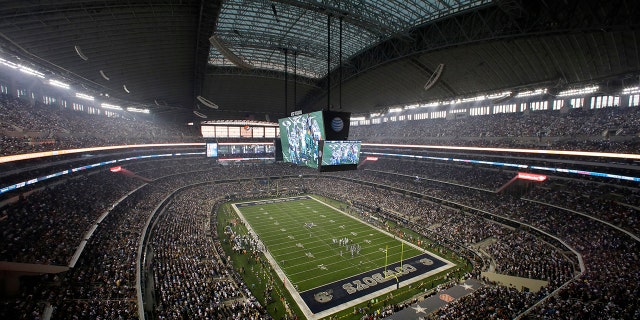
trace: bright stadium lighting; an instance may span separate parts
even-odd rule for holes
[[[143,113],[148,114],[150,113],[149,109],[145,109],[132,107],[128,107],[127,110],[127,111],[137,113]]]
[[[364,116],[359,116],[357,117],[352,117],[351,116],[350,121],[362,121],[366,120]]]
[[[40,72],[25,66],[19,65],[19,70],[24,73],[42,78],[44,78],[44,74]]]
[[[84,99],[85,100],[94,101],[94,97],[86,94],[81,93],[77,93],[74,95],[78,98]]]
[[[506,91],[504,92],[488,95],[487,94],[486,98],[491,99],[493,100],[507,97],[511,95],[513,93],[510,91]]]
[[[468,102],[481,101],[486,99],[486,96],[482,95],[474,97],[466,98],[457,101],[464,103]]]
[[[58,87],[65,89],[69,89],[70,88],[69,84],[64,83],[56,80],[50,79],[49,82],[50,85]]]
[[[412,105],[408,105],[404,106],[404,110],[409,110],[418,108],[421,105],[417,104],[410,104]]]
[[[398,107],[396,108],[390,108],[388,112],[390,113],[401,112],[403,111],[403,109]]]
[[[631,94],[636,94],[640,93],[640,87],[638,86],[634,87],[631,87],[623,89],[622,94],[626,95]]]
[[[121,106],[113,105],[105,103],[102,103],[101,106],[102,108],[116,110],[123,110]]]
[[[427,107],[436,107],[440,105],[440,102],[436,101],[437,102],[433,102],[425,104],[420,105],[420,107],[424,108]]]
[[[519,92],[516,96],[516,98],[528,97],[533,96],[542,95],[547,93],[547,89],[545,88],[543,89],[539,89],[527,91]]]
[[[13,69],[16,69],[20,66],[19,65],[7,60],[0,58],[0,64],[2,64]]]
[[[587,87],[581,88],[571,89],[559,92],[557,96],[560,97],[572,96],[579,95],[583,95],[590,94],[595,92],[600,88],[597,86],[590,86],[592,87]]]
[[[372,118],[381,116],[381,113],[371,113],[370,116]]]

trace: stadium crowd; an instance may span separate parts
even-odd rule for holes
[[[558,111],[538,111],[462,117],[457,119],[432,119],[413,121],[384,122],[380,124],[352,126],[350,138],[367,142],[502,147],[540,148],[616,152],[632,152],[640,147],[637,135],[640,131],[640,108],[618,106],[591,110],[571,109],[566,113]],[[197,126],[180,126],[140,119],[129,119],[90,114],[17,98],[6,94],[0,94],[0,145],[3,155],[7,155],[43,151],[114,145],[174,142],[200,142],[202,139]]]
[[[523,293],[514,288],[499,286],[486,286],[479,289],[472,294],[463,297],[451,303],[446,305],[436,312],[428,316],[431,319],[512,319],[528,307],[541,298],[540,294],[529,292]]]
[[[510,113],[464,117],[456,119],[435,119],[407,121],[385,122],[378,124],[351,126],[350,131],[350,139],[361,140],[366,142],[441,145],[452,145],[486,147],[544,148],[566,150],[579,150],[613,152],[632,152],[639,149],[640,141],[635,137],[640,131],[640,109],[633,107],[615,107],[587,110],[580,108],[572,109],[567,113],[556,111],[533,111],[526,113]]]
[[[404,178],[404,185],[423,194],[461,204],[527,223],[560,238],[582,255],[584,261],[585,271],[577,280],[571,283],[549,302],[538,307],[532,316],[543,318],[571,317],[574,312],[583,313],[587,310],[593,319],[606,317],[631,318],[638,317],[640,311],[638,303],[623,297],[640,293],[638,257],[635,253],[638,249],[638,244],[634,239],[588,217],[575,214],[562,209],[502,195],[457,186],[431,182],[424,182],[418,185],[411,179],[398,177],[398,186]],[[378,176],[367,173],[358,175],[362,180],[377,181]],[[602,210],[612,210],[607,207]]]
[[[155,315],[157,319],[193,318],[210,319],[222,317],[228,319],[264,319],[267,313],[244,283],[237,282],[232,265],[224,257],[219,255],[218,243],[209,236],[216,226],[209,226],[210,209],[215,206],[216,199],[223,201],[226,192],[235,189],[239,191],[238,185],[228,184],[221,184],[213,188],[206,186],[182,192],[174,198],[169,206],[158,220],[153,232],[151,243],[153,250],[153,274],[157,300],[156,302]]]
[[[193,183],[228,179],[266,177],[298,174],[300,168],[289,166],[233,166],[229,167],[213,166],[207,161],[198,161],[194,164],[184,167],[198,173],[197,175],[178,170],[170,163],[159,161],[154,161],[147,163],[139,163],[130,167],[135,170],[151,164],[155,166],[153,173],[158,179],[137,190],[113,208],[100,224],[87,244],[75,267],[54,281],[48,278],[43,278],[39,286],[50,289],[34,296],[41,297],[38,302],[49,301],[53,307],[52,319],[89,318],[114,318],[133,319],[137,317],[135,286],[135,271],[137,246],[145,222],[160,201],[177,188]],[[3,302],[0,308],[0,316],[8,315],[10,319],[15,315],[21,315],[42,312],[31,308],[42,305],[34,303],[24,303],[24,298]],[[81,205],[89,203],[109,205],[111,200],[104,200],[85,190],[93,188],[84,184],[84,189],[72,187],[74,201],[69,201],[69,206]],[[41,227],[43,233],[54,232],[50,227],[64,228],[64,224],[75,219],[86,219],[80,216],[72,215],[66,217],[60,215],[44,217],[54,224],[43,223]],[[225,188],[218,190],[226,195],[234,189],[239,194],[258,188],[259,183],[249,179],[246,183],[236,183],[233,188]],[[35,243],[19,244],[25,248],[33,247],[44,248],[57,244],[56,239],[39,238]],[[75,243],[70,239],[65,245],[67,252],[73,252],[79,244],[80,238]],[[28,287],[19,297],[33,297],[34,294]],[[38,204],[40,198],[36,196],[25,198]],[[235,304],[231,310],[243,310],[244,306]],[[117,180],[127,178],[107,172]],[[22,219],[23,227],[27,226],[32,222]],[[67,184],[72,185],[76,179],[70,179]],[[3,256],[2,260],[10,260],[11,258]],[[13,243],[19,243],[18,239],[13,239]],[[38,262],[28,260],[24,262]]]
[[[423,161],[411,161],[387,158],[381,158],[374,162],[369,162],[361,168],[365,170],[374,170],[388,172],[392,172],[415,177],[419,181],[421,177],[427,177],[428,179],[445,181],[449,183],[456,183],[471,187],[492,190],[496,190],[514,177],[515,173],[510,171],[496,170],[489,170],[485,168],[480,168],[467,165],[468,166],[453,165],[442,163]]]
[[[556,187],[551,190],[547,188],[538,187],[528,194],[526,198],[566,208],[604,220],[629,231],[636,235],[640,235],[640,211],[634,202],[638,200],[633,195],[635,192],[617,188],[613,189],[612,187],[606,188],[590,183],[569,180],[556,183]],[[625,192],[626,196],[615,195],[615,191],[621,192]],[[630,202],[635,205],[629,205]]]
[[[44,151],[115,145],[178,142],[201,142],[202,138],[199,132],[194,132],[197,128],[193,127],[181,126],[141,119],[127,119],[123,117],[109,117],[102,115],[95,115],[44,104],[38,101],[32,102],[5,94],[0,94],[0,144],[1,156]]]
[[[226,262],[216,232],[213,238],[207,237],[209,209],[224,197],[260,197],[274,192],[266,177],[289,176],[278,183],[279,189],[308,191],[353,204],[367,203],[372,211],[396,213],[403,223],[439,243],[452,241],[469,247],[490,238],[494,241],[486,249],[500,272],[550,281],[544,294],[565,284],[557,295],[536,307],[529,318],[565,318],[587,314],[593,318],[636,318],[640,316],[638,302],[627,297],[640,296],[640,268],[637,242],[616,230],[585,216],[577,215],[562,209],[506,195],[469,188],[464,186],[486,186],[481,177],[495,173],[476,172],[465,176],[466,167],[451,166],[446,170],[421,170],[422,164],[404,163],[393,170],[407,175],[363,170],[321,175],[308,169],[286,165],[214,166],[205,161],[183,162],[184,169],[176,169],[174,160],[132,163],[128,168],[156,180],[134,192],[113,208],[96,230],[74,268],[64,274],[41,277],[37,284],[26,286],[18,299],[3,303],[0,308],[0,317],[37,314],[44,302],[53,305],[53,319],[86,318],[137,319],[135,276],[138,243],[145,223],[158,204],[177,188],[187,185],[217,180],[250,178],[215,188],[198,188],[192,193],[178,195],[160,219],[152,238],[156,257],[154,264],[158,314],[164,317],[209,315],[230,319],[265,316],[264,310]],[[36,223],[21,217],[19,208],[44,206],[51,199],[45,195],[52,190],[67,190],[68,204],[60,204],[70,215],[51,215],[44,208],[38,224],[39,234],[50,234],[53,229],[75,229],[72,236],[56,235],[66,241],[63,250],[45,250],[59,243],[55,238],[50,242],[41,238],[42,248],[36,248],[34,253],[18,254],[21,249],[30,250],[34,243],[24,243],[7,233],[8,244],[1,259],[40,263],[64,263],[79,241],[78,234],[116,199],[142,183],[138,180],[99,173],[86,177],[69,180],[39,197],[30,196],[2,215],[15,226],[6,230],[16,230]],[[438,319],[457,319],[462,314],[502,318],[517,315],[533,305],[542,296],[491,285],[438,312]],[[579,266],[578,259],[556,249],[559,243],[489,221],[477,213],[475,209],[529,224],[563,240],[583,256],[585,272],[569,284]],[[424,194],[422,199],[383,189],[380,184]],[[598,217],[608,217],[616,207],[600,206]],[[465,276],[480,278],[479,269]],[[425,179],[415,180],[416,172],[421,172]],[[98,188],[92,177],[106,184]],[[212,290],[204,293],[198,283]],[[11,246],[22,246],[17,251]],[[359,184],[364,181],[373,185]]]
[[[100,215],[109,209],[110,205],[130,191],[143,183],[138,180],[124,178],[105,171],[90,175],[84,175],[72,178],[64,183],[46,188],[19,200],[15,203],[0,208],[0,228],[1,232],[0,249],[0,255],[4,260],[16,262],[61,265],[67,265],[83,237]]]

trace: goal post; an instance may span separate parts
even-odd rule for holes
[[[390,278],[394,277],[398,282],[398,278],[397,276],[403,272],[397,272],[391,273],[387,271],[388,269],[389,264],[388,259],[388,251],[389,247],[390,246],[386,245],[385,252],[385,262],[384,271],[383,273],[385,278]],[[401,241],[401,245],[400,266],[400,270],[402,270],[403,258],[404,246],[404,242]]]

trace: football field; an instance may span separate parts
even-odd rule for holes
[[[452,263],[427,252],[384,231],[373,227],[310,196],[299,196],[288,198],[253,201],[234,204],[234,209],[245,222],[248,228],[266,247],[265,253],[273,266],[284,277],[293,295],[299,295],[313,314],[324,311],[361,297],[375,296],[378,291],[392,287],[398,282],[404,280],[411,281],[453,267]]]

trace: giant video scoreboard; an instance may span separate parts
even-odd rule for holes
[[[283,160],[292,163],[317,168],[321,171],[355,170],[359,162],[360,148],[360,141],[347,141],[350,121],[350,113],[344,112],[318,111],[309,113],[296,115],[278,120],[279,121]]]

